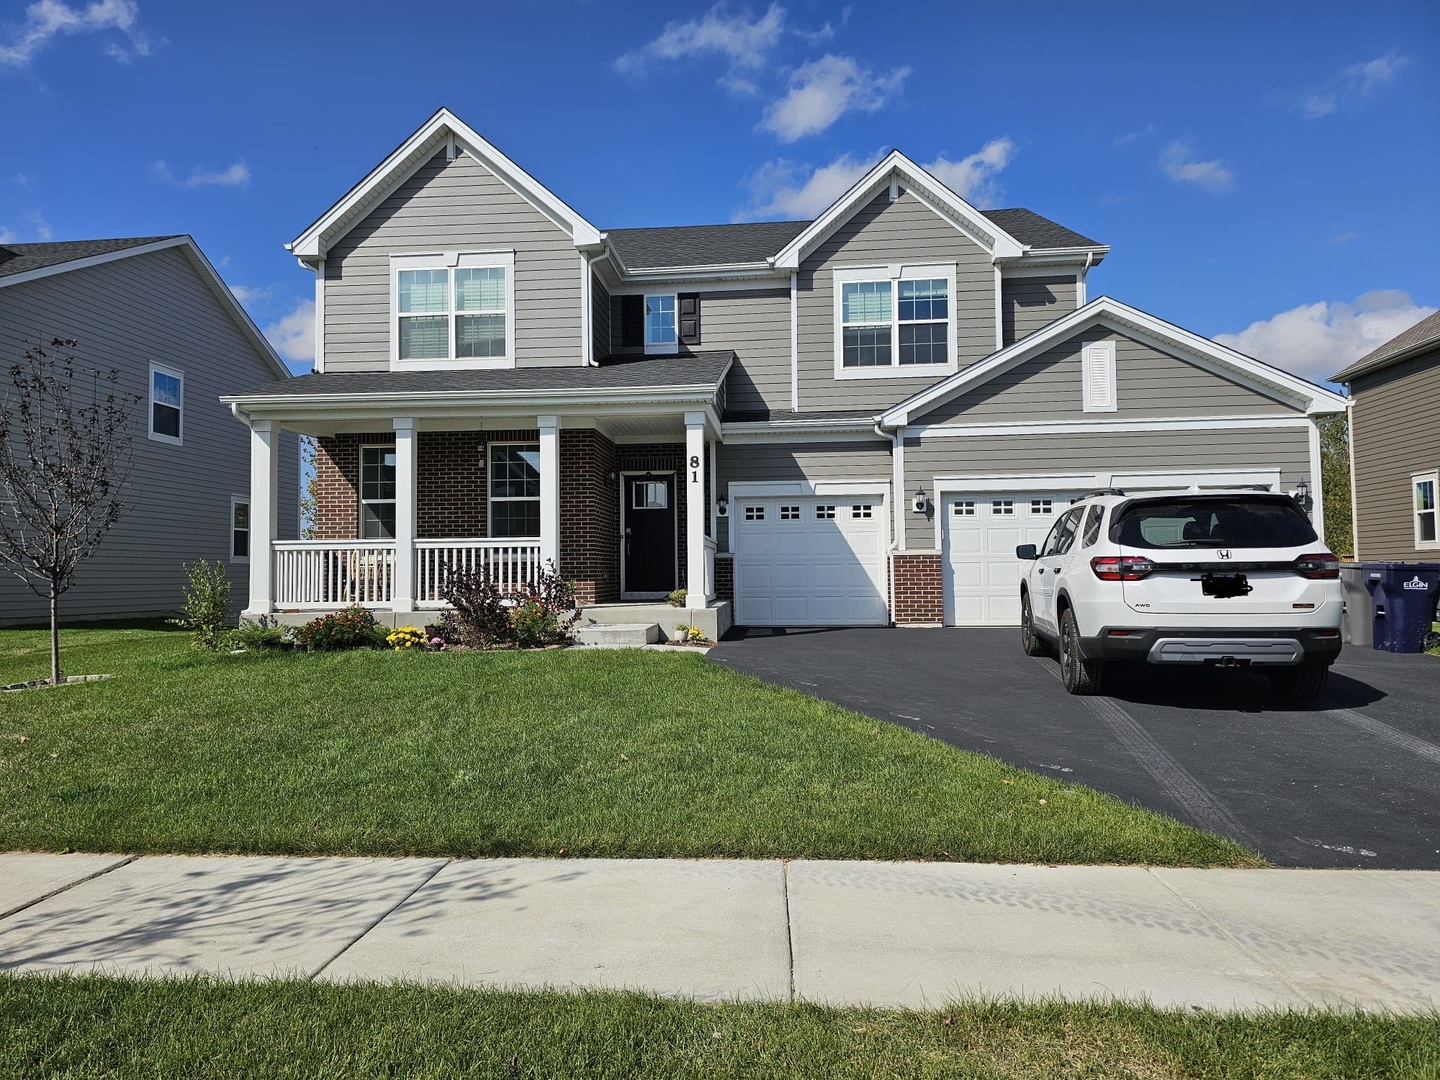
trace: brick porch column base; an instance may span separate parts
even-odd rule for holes
[[[892,617],[896,625],[917,624],[941,625],[944,619],[942,557],[939,552],[891,552],[893,578]]]
[[[714,583],[716,600],[734,602],[734,568],[733,555],[728,553],[717,553],[715,558]]]

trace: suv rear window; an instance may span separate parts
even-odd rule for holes
[[[1239,496],[1172,496],[1136,500],[1124,505],[1112,520],[1109,537],[1112,542],[1128,547],[1169,549],[1202,547],[1281,548],[1315,544],[1318,537],[1305,515],[1289,496],[1256,494]]]

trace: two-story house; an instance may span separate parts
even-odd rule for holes
[[[589,605],[651,599],[687,587],[688,617],[714,631],[733,619],[745,625],[1012,624],[1019,618],[1015,544],[1041,540],[1068,497],[1098,487],[1149,488],[1251,484],[1292,491],[1304,480],[1320,506],[1316,415],[1345,408],[1337,395],[1114,300],[1087,298],[1087,277],[1110,249],[1025,209],[978,211],[900,153],[891,153],[814,221],[601,231],[446,110],[442,109],[288,246],[316,274],[317,373],[226,397],[251,427],[255,548],[271,554],[252,578],[251,612],[324,610],[353,598],[402,618],[437,603],[445,565],[488,566],[506,582],[524,581],[539,561],[553,559]],[[318,438],[319,540],[299,543],[274,532],[274,438],[295,430]]]

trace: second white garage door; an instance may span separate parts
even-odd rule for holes
[[[755,626],[851,625],[885,625],[888,621],[885,566],[885,506],[880,497],[789,497],[737,498],[730,511],[735,580],[736,624]]]
[[[943,507],[943,558],[945,621],[947,625],[971,626],[1013,626],[1019,623],[1020,564],[1014,548],[1025,543],[1042,544],[1057,515],[1067,506],[1075,492],[1034,492],[962,494],[946,497]]]

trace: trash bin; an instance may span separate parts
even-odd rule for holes
[[[1341,563],[1340,574],[1344,591],[1344,615],[1342,625],[1342,640],[1344,644],[1359,647],[1371,647],[1373,638],[1373,607],[1370,590],[1366,588],[1367,567],[1358,563]]]
[[[1373,585],[1373,647],[1378,650],[1417,653],[1423,651],[1424,640],[1435,617],[1437,596],[1440,592],[1440,563],[1386,563],[1364,564],[1367,588]]]

